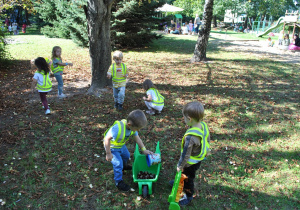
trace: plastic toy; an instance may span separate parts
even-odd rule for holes
[[[184,180],[187,179],[187,176],[181,173],[181,171],[177,172],[175,177],[173,186],[172,191],[168,198],[168,202],[170,203],[169,208],[169,210],[180,210],[180,207],[178,203],[180,199],[182,191],[183,191],[184,184]]]
[[[157,181],[161,167],[161,163],[153,165],[149,167],[148,167],[146,159],[146,155],[142,154],[140,154],[139,149],[137,144],[136,143],[136,148],[134,153],[134,157],[133,170],[132,169],[133,175],[133,182],[138,183],[139,191],[139,195],[143,195],[143,197],[147,197],[147,196],[152,194],[152,183]],[[140,171],[147,172],[152,173],[150,174],[155,174],[155,177],[151,179],[140,179],[139,180],[138,175]],[[159,147],[159,141],[157,144],[155,153],[161,154]]]

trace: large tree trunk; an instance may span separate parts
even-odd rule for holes
[[[213,14],[213,4],[214,0],[206,0],[205,2],[203,16],[203,24],[200,30],[199,31],[198,39],[195,47],[194,54],[191,60],[191,62],[196,62],[205,61],[206,59],[206,50],[210,32],[211,30],[211,25]]]
[[[89,43],[90,63],[91,64],[92,78],[91,85],[87,93],[99,96],[101,91],[109,82],[109,81],[106,77],[107,70],[111,64],[111,51],[110,30],[111,8],[113,0],[88,0],[88,5],[84,8],[87,19]]]

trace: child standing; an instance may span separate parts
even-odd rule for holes
[[[164,106],[164,98],[154,86],[151,80],[150,79],[146,79],[143,83],[143,87],[145,91],[146,89],[147,98],[143,96],[143,101],[144,99],[145,103],[149,110],[146,111],[147,114],[154,115],[156,110],[159,114],[161,112]]]
[[[40,57],[36,58],[38,59],[35,59],[34,63],[38,69],[38,70],[34,75],[31,87],[32,91],[33,92],[34,92],[34,88],[37,86],[38,91],[43,105],[45,110],[46,110],[45,114],[49,114],[51,113],[49,108],[46,96],[49,91],[51,91],[52,87],[52,83],[49,76],[50,72],[50,68],[49,68],[48,64],[44,58]]]
[[[52,62],[51,69],[58,83],[58,98],[63,98],[68,97],[64,94],[63,93],[63,80],[62,78],[64,67],[70,65],[68,66],[73,66],[73,64],[71,63],[63,63],[62,60],[61,55],[62,51],[61,47],[57,46],[54,46],[52,50]]]
[[[112,64],[107,73],[107,77],[108,79],[112,78],[114,102],[115,102],[114,107],[120,111],[123,109],[123,105],[125,96],[126,82],[126,78],[128,77],[128,73],[126,65],[122,63],[123,57],[123,55],[121,51],[115,51],[113,54],[113,60],[116,62]]]
[[[126,184],[123,180],[123,170],[131,170],[132,166],[128,165],[128,161],[130,156],[130,154],[125,144],[128,140],[131,135],[138,145],[141,150],[145,155],[154,153],[146,149],[143,143],[138,134],[139,130],[147,125],[147,119],[144,113],[140,110],[135,110],[128,114],[127,120],[124,119],[120,121],[116,121],[104,134],[104,145],[106,153],[106,160],[112,163],[114,172],[114,177],[115,183],[118,189],[122,191],[130,191],[130,186]]]
[[[194,180],[196,172],[199,169],[201,162],[205,157],[209,151],[210,136],[208,127],[206,123],[202,121],[204,114],[204,109],[203,105],[199,102],[194,101],[189,103],[184,106],[182,112],[184,117],[185,123],[191,128],[186,131],[183,137],[181,145],[181,155],[179,161],[177,165],[177,171],[182,171],[182,174],[185,174],[188,178],[184,183],[184,192],[186,193],[186,197],[185,197],[179,201],[179,205],[184,206],[188,204],[192,201],[194,192]]]
[[[191,36],[193,31],[194,25],[193,27],[193,22],[194,21],[190,20],[189,25],[189,33]]]

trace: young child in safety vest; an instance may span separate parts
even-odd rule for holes
[[[107,77],[108,79],[112,78],[113,90],[114,102],[115,102],[114,106],[117,110],[121,111],[123,109],[123,105],[125,96],[126,82],[126,78],[128,77],[128,73],[126,65],[122,63],[123,57],[123,55],[121,51],[115,51],[113,54],[113,60],[116,62],[112,64],[107,73]]]
[[[201,162],[205,157],[209,151],[210,145],[209,147],[210,137],[209,130],[207,124],[201,120],[204,118],[204,109],[203,105],[199,102],[194,101],[189,103],[184,106],[182,111],[184,118],[186,124],[190,127],[183,136],[181,144],[181,155],[179,161],[177,165],[177,171],[181,171],[189,178],[185,180],[183,190],[187,195],[179,201],[179,205],[183,206],[187,205],[192,201],[194,192],[194,180],[196,172],[199,169]]]
[[[146,112],[148,114],[153,115],[156,113],[154,112],[161,113],[162,110],[164,106],[164,98],[154,86],[151,80],[150,79],[146,79],[143,83],[143,87],[145,91],[146,90],[147,97],[143,97],[143,99],[148,109]]]
[[[143,111],[139,110],[135,110],[128,114],[127,120],[124,119],[120,121],[116,121],[104,134],[104,145],[106,152],[106,160],[112,163],[114,172],[114,177],[115,183],[118,189],[122,191],[130,191],[130,186],[126,184],[123,180],[123,170],[131,170],[132,166],[128,165],[128,161],[130,156],[130,154],[125,144],[129,139],[130,136],[133,136],[133,138],[138,145],[141,150],[145,155],[154,153],[146,149],[143,143],[138,134],[139,130],[147,125],[147,119]]]
[[[38,69],[35,73],[33,77],[32,85],[31,86],[32,92],[34,92],[35,87],[37,88],[43,105],[45,110],[46,110],[45,114],[50,114],[51,112],[49,108],[46,96],[48,93],[48,92],[52,90],[52,83],[49,76],[50,74],[50,69],[48,64],[44,58],[40,57],[36,58],[38,59],[35,59],[34,63]]]
[[[70,65],[68,66],[73,66],[73,64],[71,63],[63,63],[62,60],[61,55],[62,51],[61,47],[57,46],[54,46],[52,50],[52,62],[51,69],[58,83],[58,98],[63,98],[68,97],[64,94],[63,93],[63,78],[62,78],[64,67]]]

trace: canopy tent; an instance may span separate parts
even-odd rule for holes
[[[184,9],[171,5],[167,4],[164,4],[163,6],[156,9],[156,11],[163,12],[174,12],[183,11]]]

